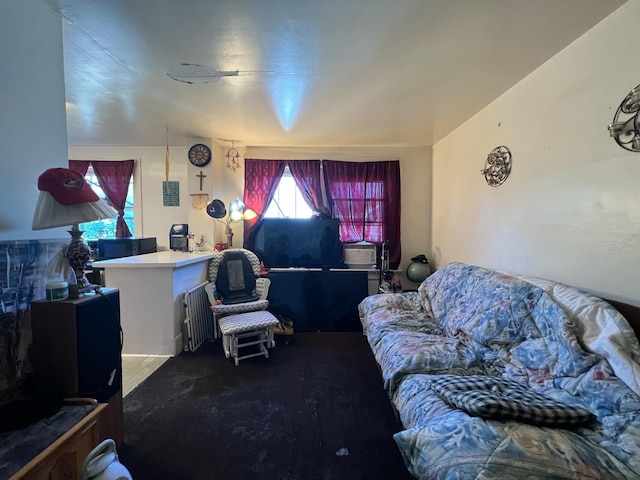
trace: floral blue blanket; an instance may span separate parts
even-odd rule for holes
[[[404,429],[394,436],[410,472],[420,479],[506,479],[640,479],[640,346],[633,330],[618,312],[601,299],[555,282],[503,273],[467,264],[453,263],[442,268],[424,281],[416,293],[372,295],[359,305],[364,331],[383,375],[385,387],[399,413]],[[546,398],[553,404],[588,413],[579,425],[558,426],[490,415],[486,400],[496,392],[472,391],[472,398],[484,408],[477,410],[458,408],[439,395],[437,385],[450,374],[469,376],[488,376],[515,383],[531,391],[529,398]],[[499,401],[510,402],[508,391]]]

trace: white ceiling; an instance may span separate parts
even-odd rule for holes
[[[432,145],[612,12],[627,0],[74,0],[43,0],[62,16],[69,145],[165,145],[167,128],[169,143],[178,145],[192,137],[211,138],[222,143],[234,139],[237,145],[272,146],[403,146]],[[204,84],[187,84],[167,78],[165,70],[181,63],[203,64],[220,71],[239,70],[239,75]]]

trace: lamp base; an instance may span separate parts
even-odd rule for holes
[[[84,241],[82,237],[84,232],[78,229],[77,225],[73,225],[72,230],[68,231],[72,238],[66,252],[66,257],[70,265],[74,272],[76,279],[76,284],[69,285],[69,298],[79,298],[81,293],[85,293],[86,289],[91,286],[85,274],[85,268],[91,257],[91,249]]]

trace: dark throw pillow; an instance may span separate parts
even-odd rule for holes
[[[564,427],[580,425],[594,420],[595,416],[585,409],[565,404],[549,398],[535,391],[525,384],[499,377],[476,375],[469,376],[449,375],[434,376],[430,383],[431,387],[446,403],[471,415],[501,420],[509,419],[541,426],[557,426]]]

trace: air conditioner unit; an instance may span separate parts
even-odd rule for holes
[[[362,242],[344,244],[344,262],[349,268],[358,269],[375,269],[377,261],[376,246],[371,243],[362,241]]]

